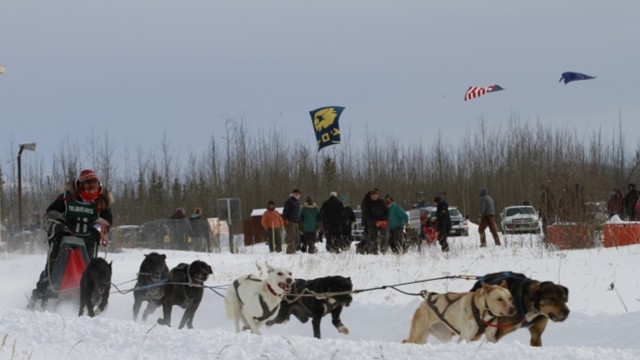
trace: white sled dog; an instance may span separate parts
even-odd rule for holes
[[[284,295],[290,291],[293,280],[291,271],[284,268],[274,268],[267,264],[267,278],[263,279],[256,275],[249,275],[238,278],[230,285],[225,296],[225,305],[227,317],[234,320],[237,333],[242,330],[250,329],[253,334],[261,335],[259,329],[266,321],[276,317],[282,300]],[[243,324],[243,328],[240,328],[240,323],[241,319]]]
[[[516,309],[512,302],[512,295],[504,286],[483,284],[481,288],[474,292],[434,294],[429,292],[414,314],[411,324],[409,338],[403,342],[422,344],[426,342],[428,336],[432,335],[443,342],[449,342],[454,335],[459,335],[458,342],[479,340],[483,333],[489,342],[496,342],[497,317],[514,315]]]

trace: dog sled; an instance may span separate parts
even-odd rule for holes
[[[72,299],[79,298],[79,291],[82,275],[89,262],[92,257],[88,252],[83,238],[72,236],[63,236],[60,245],[56,260],[41,273],[40,278],[35,289],[33,290],[28,307],[35,310],[38,301],[40,300],[42,304],[42,309],[46,308],[49,299],[56,299],[58,303]],[[51,260],[47,262],[51,264]]]

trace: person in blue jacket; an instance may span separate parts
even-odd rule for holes
[[[393,198],[389,195],[385,195],[384,202],[388,209],[388,221],[389,243],[391,250],[395,253],[403,253],[406,249],[406,244],[404,240],[403,231],[404,227],[408,224],[409,220],[407,213],[401,206],[394,202]],[[381,249],[383,253],[388,249]]]

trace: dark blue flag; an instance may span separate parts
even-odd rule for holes
[[[573,81],[582,80],[595,79],[595,77],[581,73],[575,72],[563,72],[559,81],[561,83],[564,79],[564,84],[566,84]]]
[[[314,128],[319,151],[326,146],[338,144],[340,143],[340,139],[339,118],[342,112],[346,108],[337,106],[329,106],[325,107],[319,108],[310,112]]]

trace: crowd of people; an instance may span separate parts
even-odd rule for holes
[[[353,239],[351,232],[355,218],[346,196],[331,192],[329,197],[319,208],[308,195],[303,205],[298,204],[301,194],[296,188],[285,203],[283,212],[284,224],[288,223],[292,232],[287,227],[287,253],[293,253],[299,250],[316,253],[316,243],[325,237],[327,251],[337,253],[348,247]],[[403,231],[409,222],[407,214],[403,208],[394,202],[392,196],[388,195],[381,197],[378,189],[374,188],[366,193],[360,205],[364,235],[356,248],[356,253],[373,254],[390,252],[399,253],[404,251]],[[538,209],[544,230],[548,224],[559,222],[588,221],[590,215],[585,207],[584,188],[577,183],[572,188],[563,186],[557,198],[546,183],[540,187]],[[421,235],[428,243],[432,239],[437,241],[443,253],[449,251],[448,237],[452,227],[448,204],[445,198],[446,193],[442,192],[433,198],[433,203],[436,209],[434,219],[428,219],[421,215]],[[631,183],[627,186],[628,191],[624,197],[619,189],[612,189],[607,206],[607,214],[609,218],[616,215],[622,220],[640,221],[640,191],[636,190],[635,184]],[[486,187],[482,188],[480,194],[478,221],[479,247],[487,247],[486,230],[490,232],[495,246],[502,246],[498,230],[496,206]],[[277,225],[273,230],[263,219],[263,226],[268,234],[268,239],[280,239],[283,225]],[[270,251],[282,251],[275,240],[275,246],[270,245]],[[271,218],[272,214],[265,214],[266,218]],[[270,207],[269,211],[274,211],[275,207]]]
[[[316,242],[324,236],[326,240],[326,251],[337,253],[349,247],[353,238],[351,231],[356,221],[355,214],[348,202],[348,198],[344,195],[338,196],[338,192],[331,192],[328,199],[318,206],[311,197],[307,196],[304,202],[300,203],[301,193],[300,189],[294,189],[284,203],[282,214],[278,213],[273,200],[268,201],[266,210],[262,216],[261,223],[266,232],[266,241],[270,252],[283,252],[282,236],[283,230],[285,234],[284,251],[288,254],[292,254],[298,251],[317,253]]]
[[[316,244],[324,238],[327,252],[338,253],[349,248],[354,239],[352,231],[356,222],[356,216],[346,195],[332,191],[327,199],[318,206],[309,195],[301,204],[301,191],[295,188],[284,203],[282,214],[278,213],[273,199],[268,201],[266,210],[261,219],[261,224],[266,233],[266,241],[270,252],[284,252],[291,254],[299,251],[311,253],[317,253]],[[356,250],[359,254],[400,253],[405,252],[407,247],[404,232],[409,223],[407,212],[389,195],[381,197],[378,189],[374,188],[365,194],[360,204],[363,238],[357,245]],[[436,197],[433,202],[440,207],[436,221],[440,235],[438,239],[443,251],[449,251],[447,239],[448,234],[451,229],[451,222],[448,211],[448,205],[442,197]],[[283,231],[285,234],[283,246]]]
[[[354,212],[348,202],[348,197],[333,191],[329,194],[329,198],[318,206],[309,195],[300,205],[301,191],[295,188],[283,205],[283,214],[278,214],[274,201],[270,200],[260,222],[266,232],[266,239],[270,252],[283,252],[282,233],[286,233],[285,248],[287,253],[294,253],[298,251],[313,253],[317,252],[316,243],[326,239],[326,248],[328,252],[338,253],[350,247],[353,237],[351,233],[356,220]],[[409,218],[406,211],[389,195],[381,197],[378,189],[374,188],[365,194],[360,204],[363,238],[356,246],[356,252],[360,254],[399,253],[405,252],[408,244],[405,238],[405,230],[409,225]],[[420,237],[425,239],[429,243],[436,239],[443,253],[449,251],[448,237],[452,229],[452,223],[449,211],[449,205],[445,199],[446,193],[442,192],[432,199],[435,210],[434,216],[431,220],[423,212],[420,217],[421,227]],[[485,229],[489,228],[496,246],[502,245],[497,230],[496,216],[494,203],[486,188],[480,190],[480,203],[479,230],[482,248],[486,246]]]

